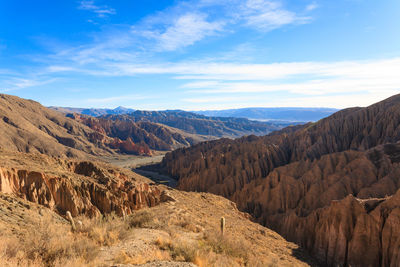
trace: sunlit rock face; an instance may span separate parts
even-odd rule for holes
[[[191,191],[207,191],[222,195],[236,202],[240,209],[251,213],[257,221],[275,230],[290,240],[295,241],[306,249],[326,266],[400,266],[400,262],[398,257],[400,228],[398,227],[400,176],[400,145],[396,142],[400,141],[400,96],[396,95],[386,100],[366,108],[354,108],[341,111],[316,123],[287,128],[263,137],[250,136],[234,140],[225,139],[199,144],[187,149],[180,149],[166,155],[160,167],[169,174],[179,179],[178,188]]]
[[[83,214],[93,218],[103,214],[114,212],[121,215],[124,213],[129,215],[132,211],[145,207],[151,207],[156,205],[165,200],[163,196],[163,190],[156,186],[151,184],[146,180],[135,178],[133,173],[112,168],[105,168],[89,161],[71,161],[49,158],[42,156],[42,160],[47,160],[51,163],[49,168],[42,171],[38,171],[36,166],[29,170],[29,163],[24,162],[23,168],[5,166],[0,168],[0,192],[11,194],[21,197],[29,201],[43,205],[63,215],[69,210],[73,216]]]

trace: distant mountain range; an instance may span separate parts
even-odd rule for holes
[[[338,111],[338,109],[328,108],[305,108],[283,107],[276,108],[243,108],[237,109],[215,110],[194,111],[190,112],[210,117],[221,117],[244,118],[252,120],[267,121],[273,121],[287,123],[297,122],[299,123],[304,122],[317,121],[330,115]],[[135,112],[136,110],[119,106],[114,109],[79,108],[63,107],[49,107],[52,109],[65,113],[77,113],[96,117],[104,115],[121,115]],[[163,112],[185,112],[180,110],[168,110]]]
[[[204,115],[209,116],[228,117],[245,118],[253,120],[272,121],[279,121],[302,122],[311,122],[317,121],[330,115],[338,111],[338,109],[328,108],[306,108],[284,107],[280,107],[276,108],[243,108],[237,109],[215,110],[196,111],[195,113]]]
[[[181,130],[191,134],[219,137],[229,137],[233,138],[251,134],[260,135],[264,135],[272,131],[280,129],[288,125],[285,123],[281,124],[265,122],[253,121],[243,118],[206,116],[190,112],[179,110],[155,111],[140,111],[138,110],[131,113],[123,115],[106,115],[102,117],[114,120],[132,120],[136,122],[149,122],[161,124]]]
[[[103,137],[111,138],[113,140],[106,140],[105,145],[120,152],[130,154],[143,154],[150,155],[152,150],[172,150],[181,147],[187,147],[202,141],[211,140],[223,137],[236,138],[246,135],[265,135],[273,131],[279,130],[291,124],[286,122],[265,122],[249,120],[245,118],[221,117],[213,117],[180,110],[154,111],[142,111],[119,107],[115,109],[92,109],[61,107],[49,107],[52,109],[64,113],[67,117],[88,127]]]
[[[126,108],[121,106],[118,107],[114,109],[98,108],[81,108],[65,107],[61,107],[51,106],[48,108],[64,113],[77,113],[85,115],[93,116],[95,117],[105,115],[114,115],[125,114],[130,113],[135,111],[135,109]]]

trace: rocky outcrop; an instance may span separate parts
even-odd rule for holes
[[[400,205],[400,190],[395,189],[400,187],[400,166],[391,160],[391,155],[382,154],[378,160],[374,150],[367,153],[351,151],[327,155],[318,160],[312,161],[308,160],[296,162],[276,169],[265,178],[252,181],[234,194],[232,198],[238,205],[240,209],[248,211],[253,214],[257,221],[277,231],[290,240],[299,244],[308,250],[326,266],[396,266],[400,263],[397,259],[398,247],[391,245],[393,239],[397,241],[400,234],[400,228],[396,230],[389,226],[390,232],[384,229],[387,216],[397,216],[397,210]],[[388,262],[382,262],[382,257],[386,258]],[[368,251],[367,256],[363,257],[364,251]],[[381,247],[386,246],[386,251]]]
[[[69,210],[73,216],[83,214],[91,217],[98,216],[101,214],[115,212],[121,215],[123,211],[128,214],[137,209],[144,207],[152,207],[166,200],[162,190],[158,187],[143,181],[138,181],[126,174],[115,169],[105,169],[91,162],[69,161],[58,161],[58,167],[63,170],[54,174],[54,170],[44,171],[35,171],[27,169],[4,167],[0,167],[0,192],[16,195],[29,201],[43,205],[62,214]]]
[[[396,228],[398,221],[400,178],[400,144],[395,142],[400,141],[400,94],[366,108],[354,108],[341,111],[316,123],[288,128],[263,137],[251,136],[234,140],[223,139],[199,144],[187,149],[181,149],[167,154],[159,168],[179,179],[179,188],[184,190],[213,192],[227,197],[235,201],[240,209],[249,212],[261,223],[274,229],[285,237],[300,244],[319,259],[324,266],[400,266],[398,239],[400,228]]]
[[[151,150],[149,148],[146,144],[139,144],[139,145],[134,143],[131,138],[129,138],[123,141],[118,138],[114,138],[108,145],[112,148],[118,149],[120,151],[127,154],[142,155],[151,156],[152,154]]]

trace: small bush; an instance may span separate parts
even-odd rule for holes
[[[56,266],[64,263],[73,261],[75,266],[83,265],[94,260],[98,254],[99,248],[93,241],[88,238],[77,236],[69,231],[70,227],[67,225],[56,223],[50,218],[45,218],[43,221],[33,224],[31,230],[17,237],[0,237],[2,241],[0,245],[0,262],[5,263],[1,266]],[[81,264],[77,264],[79,261]]]
[[[167,250],[170,252],[170,256],[175,260],[178,261],[193,262],[195,259],[197,248],[192,245],[183,242],[179,240],[176,240],[172,241],[172,240],[167,238],[167,239],[160,237],[158,237],[154,243],[162,250]]]
[[[128,217],[128,223],[130,228],[142,228],[148,226],[154,219],[154,215],[149,212],[150,211],[144,210],[142,211],[137,211],[132,214]]]
[[[101,219],[89,219],[84,217],[80,218],[82,222],[82,228],[76,230],[78,233],[83,234],[95,241],[98,245],[105,246],[110,246],[120,241],[125,239],[128,235],[129,230],[127,225],[122,219],[111,214],[106,216]]]
[[[249,246],[246,244],[244,244],[243,240],[235,240],[232,236],[226,235],[222,236],[218,234],[212,232],[208,232],[204,234],[204,246],[211,248],[212,251],[218,254],[224,254],[235,258],[239,258],[246,262],[248,261],[249,255],[247,248]]]

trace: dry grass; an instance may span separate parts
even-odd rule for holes
[[[136,211],[130,215],[129,215],[127,220],[130,228],[140,228],[149,227],[149,224],[153,222],[154,218],[154,214],[153,214],[148,210],[138,210],[140,211]]]
[[[9,266],[61,266],[73,262],[77,266],[87,265],[95,260],[99,249],[95,242],[91,239],[79,237],[71,233],[68,228],[63,225],[55,225],[50,222],[42,222],[37,225],[32,226],[32,230],[23,236],[19,237],[3,237],[0,246],[0,261]]]
[[[246,244],[244,239],[235,238],[228,234],[223,235],[223,237],[220,233],[212,232],[208,232],[204,233],[204,240],[202,245],[208,249],[210,249],[214,252],[218,254],[222,254],[238,259],[246,264],[249,259],[249,253],[248,249],[250,244]]]
[[[222,236],[218,233],[214,232],[203,233],[197,240],[186,240],[176,233],[170,234],[170,238],[158,237],[154,243],[158,248],[164,251],[168,251],[172,259],[176,261],[180,261],[191,262],[199,266],[249,266],[249,254],[247,249],[248,247],[240,240],[236,240],[229,236]]]
[[[86,217],[82,217],[78,218],[83,223],[81,228],[77,226],[77,233],[85,236],[94,241],[100,246],[110,246],[120,241],[125,239],[130,233],[129,232],[128,226],[124,220],[114,214],[111,214],[99,219],[90,219]]]
[[[155,207],[136,211],[124,219],[111,214],[104,218],[90,219],[83,217],[75,218],[77,229],[71,232],[71,225],[50,211],[44,214],[52,214],[53,218],[39,215],[26,209],[23,214],[28,213],[34,216],[22,217],[21,221],[14,218],[18,224],[12,223],[15,227],[11,229],[10,225],[2,230],[0,221],[0,266],[112,266],[116,264],[141,264],[158,260],[191,262],[201,267],[216,266],[305,266],[293,258],[289,245],[277,235],[260,226],[249,222],[235,212],[229,204],[219,207],[222,202],[215,201],[219,197],[206,195],[216,207],[205,202],[200,195],[200,200],[193,199],[196,195],[180,192],[178,196],[183,197],[177,201]],[[221,216],[227,217],[227,225],[225,235],[221,235],[219,225]],[[42,218],[35,223],[28,218]],[[217,213],[221,210],[228,213]],[[16,211],[13,207],[13,216]],[[82,221],[82,225],[76,221]]]
[[[30,227],[32,228],[19,236],[0,235],[0,261],[3,266],[97,266],[96,259],[102,245],[103,246],[109,246],[121,240],[126,236],[128,227],[121,219],[108,217],[104,219],[93,220],[82,218],[83,223],[83,227],[78,228],[76,232],[71,232],[71,228],[69,224],[56,221],[50,217],[45,217]]]

